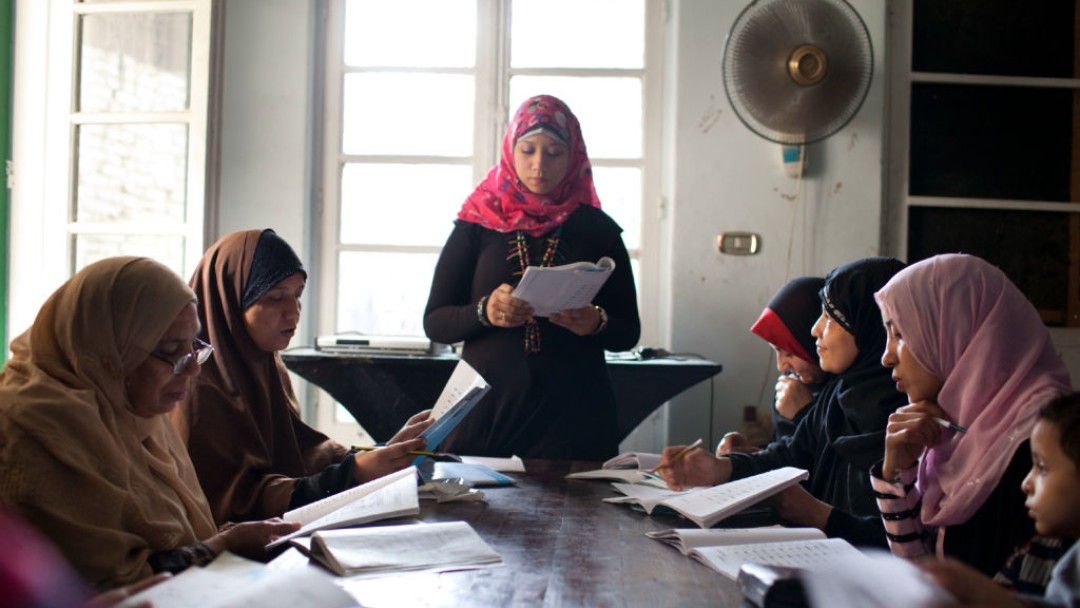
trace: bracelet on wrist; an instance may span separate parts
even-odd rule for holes
[[[601,306],[595,305],[594,306],[598,314],[599,321],[597,326],[592,333],[593,335],[598,334],[605,330],[608,324],[608,316],[605,310]]]
[[[486,296],[481,297],[477,304],[476,312],[478,320],[482,326],[491,328],[492,324],[487,317],[486,312],[486,305],[488,298],[487,294]]]

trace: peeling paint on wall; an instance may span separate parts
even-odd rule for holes
[[[706,135],[718,122],[723,112],[721,108],[716,105],[714,95],[709,95],[709,105],[698,121],[698,128]]]

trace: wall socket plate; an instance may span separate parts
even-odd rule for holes
[[[732,255],[753,255],[759,252],[761,240],[759,235],[756,233],[741,231],[733,231],[720,233],[717,238],[717,248],[722,253]]]

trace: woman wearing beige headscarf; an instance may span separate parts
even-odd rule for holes
[[[306,272],[293,248],[271,229],[238,231],[224,236],[206,251],[190,283],[199,300],[198,313],[204,339],[214,345],[215,354],[205,367],[190,398],[169,414],[184,440],[217,523],[272,517],[410,465],[416,457],[408,452],[424,448],[424,440],[414,438],[431,423],[426,411],[413,416],[385,448],[365,453],[354,452],[306,424],[300,417],[294,390],[279,352],[290,344],[300,320],[300,300],[306,286]]]
[[[164,414],[186,396],[210,348],[195,341],[199,329],[194,294],[173,271],[147,258],[110,258],[86,267],[58,289],[43,305],[31,329],[12,342],[12,356],[0,378],[0,502],[14,507],[59,548],[65,557],[90,584],[99,590],[130,583],[162,570],[178,571],[194,563],[204,563],[224,549],[256,558],[270,539],[296,529],[296,525],[278,521],[256,522],[218,533],[184,446]]]

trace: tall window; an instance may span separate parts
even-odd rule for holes
[[[623,237],[638,271],[643,253],[642,210],[658,206],[657,159],[646,154],[660,145],[651,138],[660,113],[649,103],[654,74],[649,58],[650,32],[660,30],[659,3],[653,0],[337,0],[331,3],[328,37],[324,219],[322,225],[320,331],[422,336],[422,317],[436,261],[464,199],[498,160],[501,138],[511,113],[528,97],[543,92],[563,98],[580,119],[603,208],[624,228]],[[639,292],[648,280],[638,272]]]
[[[17,295],[14,332],[31,322],[33,310],[66,278],[91,262],[113,255],[146,255],[157,259],[187,277],[203,249],[211,0],[139,1],[118,2],[51,0],[26,13],[37,24],[22,31],[38,40],[46,40],[47,52],[21,56],[24,90],[15,91],[17,107],[22,107],[16,138],[14,197],[20,212],[12,225],[12,293]],[[44,103],[45,111],[40,114],[30,107]]]

